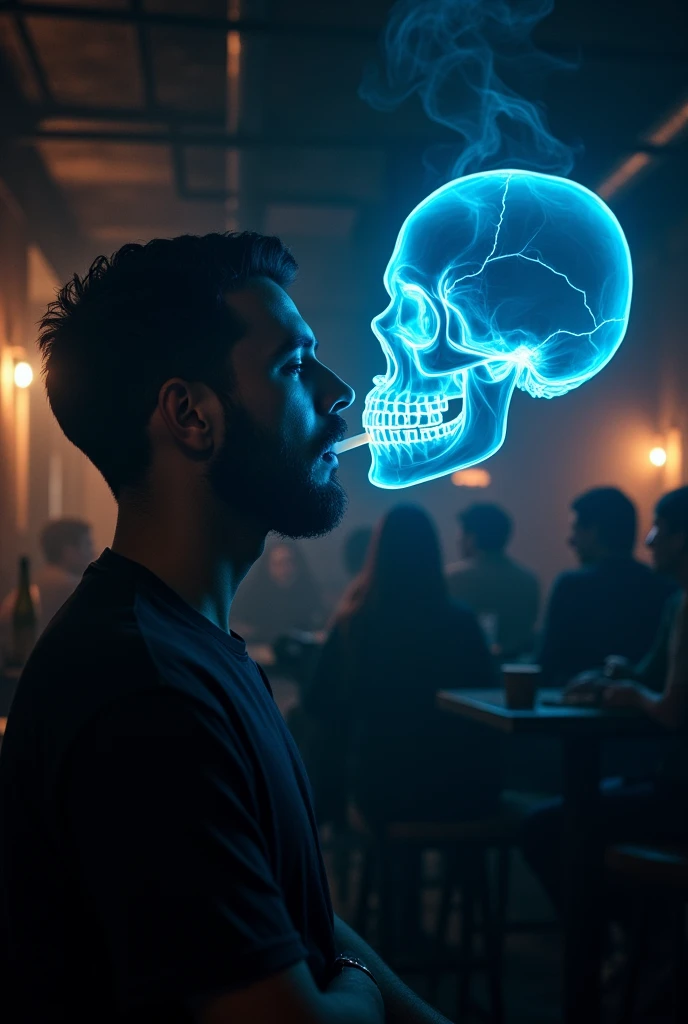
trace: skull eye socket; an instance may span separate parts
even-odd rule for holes
[[[400,297],[397,314],[397,323],[402,332],[407,343],[416,348],[425,348],[435,341],[439,328],[439,318],[433,304],[420,286],[401,283],[399,287]]]

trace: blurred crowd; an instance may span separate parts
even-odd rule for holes
[[[623,777],[604,792],[611,838],[688,836],[688,743],[685,695],[688,691],[686,591],[688,584],[688,486],[665,495],[656,507],[654,524],[646,541],[654,566],[636,559],[637,512],[632,500],[615,488],[592,489],[572,501],[569,543],[580,565],[556,578],[543,610],[538,576],[510,556],[513,519],[495,504],[473,504],[458,514],[458,562],[444,566],[436,527],[425,510],[408,504],[395,507],[373,528],[359,528],[345,538],[341,556],[348,581],[333,613],[329,608],[299,544],[275,538],[240,589],[232,611],[232,626],[260,651],[279,652],[273,675],[280,673],[279,653],[288,640],[309,657],[294,657],[288,668],[297,680],[300,695],[288,721],[308,767],[320,820],[343,828],[352,812],[373,828],[388,820],[479,818],[496,810],[506,781],[500,736],[473,723],[458,721],[436,710],[435,695],[440,688],[498,689],[502,662],[539,664],[541,686],[560,689],[569,700],[634,706],[656,717],[667,735],[656,768],[645,751],[630,752],[637,778]],[[89,523],[64,518],[47,524],[40,538],[45,564],[32,578],[30,591],[39,633],[75,587],[94,550]],[[560,803],[554,798],[533,812],[524,832],[524,853],[557,904]],[[18,599],[16,589],[0,604],[0,630],[6,647]],[[532,786],[549,791],[557,770],[541,761],[534,767]]]

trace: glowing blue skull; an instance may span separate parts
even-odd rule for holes
[[[599,197],[573,181],[528,171],[500,170],[475,174],[450,182],[426,198],[405,220],[383,280],[392,301],[371,324],[387,359],[387,375],[375,378],[364,407],[363,424],[370,437],[372,483],[385,488],[398,488],[426,481],[478,463],[495,453],[504,442],[510,400],[516,386],[535,397],[555,398],[584,383],[609,363],[626,332],[632,291],[632,268],[628,246],[619,222]]]

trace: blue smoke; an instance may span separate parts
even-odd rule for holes
[[[551,134],[543,107],[518,94],[501,76],[541,75],[556,69],[569,68],[573,65],[536,49],[530,37],[535,27],[554,8],[551,0],[401,0],[393,6],[384,34],[384,71],[376,63],[366,67],[358,94],[377,110],[390,112],[415,93],[419,95],[428,118],[451,129],[466,140],[457,157],[455,145],[433,146],[424,159],[436,174],[444,181],[482,170],[510,167],[567,175],[573,166],[574,150]]]

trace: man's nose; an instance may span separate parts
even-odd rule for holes
[[[355,401],[355,391],[331,370],[325,366],[326,377],[322,391],[321,407],[325,413],[330,414],[341,413]]]

